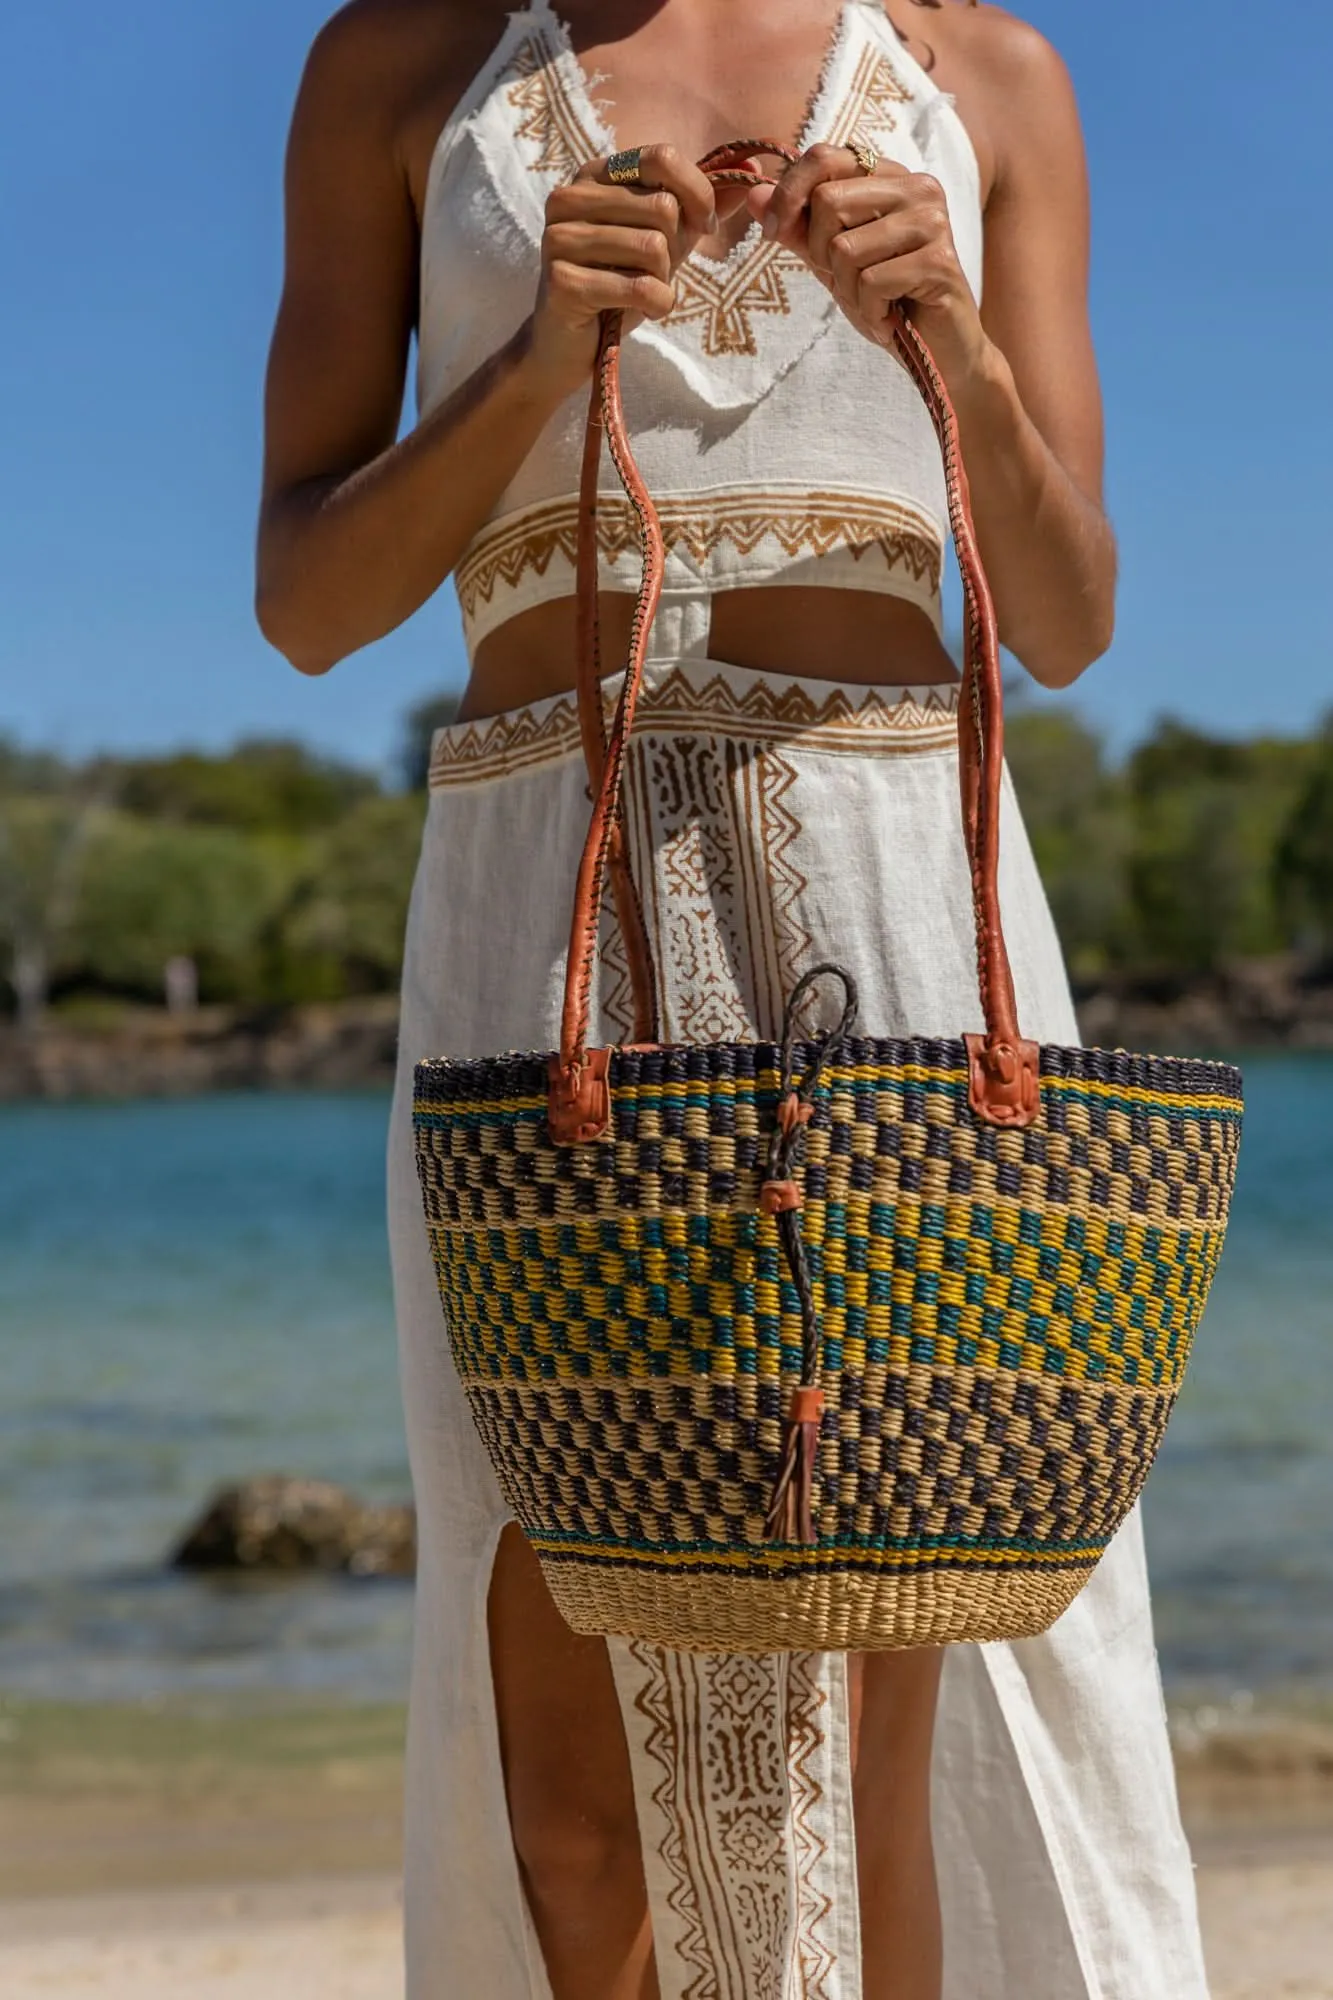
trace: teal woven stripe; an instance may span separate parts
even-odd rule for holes
[[[1080,1102],[1104,1111],[1118,1110],[1129,1116],[1157,1116],[1170,1120],[1188,1119],[1240,1126],[1243,1115],[1240,1103],[1160,1106],[1152,1101],[1134,1100],[1061,1082],[1058,1095],[1065,1106]],[[961,1105],[967,1101],[967,1078],[960,1076],[956,1083],[885,1074],[869,1079],[839,1077],[835,1071],[829,1087],[815,1091],[816,1104],[827,1102],[830,1096],[889,1094],[900,1098],[911,1093],[941,1096]],[[414,1122],[420,1129],[479,1128],[502,1124],[545,1124],[547,1113],[545,1102],[512,1109],[501,1105],[478,1110],[414,1110]],[[705,1081],[694,1090],[669,1092],[643,1085],[621,1084],[640,1109],[661,1111],[667,1104],[708,1113],[715,1105],[714,1093]],[[777,1103],[776,1089],[739,1087],[730,1095],[735,1102],[751,1102],[771,1109]]]
[[[518,1231],[523,1255],[540,1272],[537,1283],[497,1289],[496,1275],[512,1269],[510,1234],[488,1231],[485,1264],[452,1259],[440,1248],[439,1265],[452,1305],[453,1332],[477,1377],[531,1381],[557,1379],[563,1356],[574,1376],[589,1378],[599,1357],[612,1378],[641,1372],[658,1379],[712,1372],[712,1355],[736,1349],[736,1319],[748,1324],[735,1364],[741,1374],[757,1372],[760,1351],[779,1351],[783,1369],[799,1368],[799,1301],[774,1244],[710,1243],[707,1217],[691,1218],[691,1244],[708,1252],[707,1269],[700,1272],[688,1244],[667,1247],[665,1281],[644,1285],[642,1250],[663,1242],[661,1218],[603,1218],[600,1250],[582,1251],[572,1225],[558,1225],[553,1244],[529,1226]],[[1220,1247],[1220,1231],[1205,1231],[1196,1239],[1197,1258],[1181,1266],[1180,1291],[1167,1295],[1176,1260],[1166,1258],[1163,1230],[1149,1230],[1143,1260],[1086,1255],[1076,1283],[1056,1283],[1050,1313],[1034,1309],[1034,1280],[1014,1275],[1011,1246],[991,1241],[989,1270],[966,1271],[964,1296],[982,1309],[981,1337],[1000,1343],[993,1365],[1004,1371],[1069,1375],[1072,1353],[1089,1381],[1112,1379],[1156,1389],[1178,1380],[1182,1345],[1191,1338],[1201,1310],[1206,1276]],[[917,1244],[911,1237],[897,1238],[893,1263],[899,1272],[914,1272],[912,1297],[893,1299],[891,1273],[874,1273],[865,1305],[846,1307],[841,1273],[825,1273],[824,1247],[816,1237],[808,1245],[812,1281],[822,1287],[825,1306],[845,1306],[843,1339],[825,1332],[822,1361],[826,1372],[842,1369],[844,1340],[865,1339],[867,1364],[888,1363],[891,1340],[906,1341],[914,1364],[934,1365],[943,1341],[958,1341],[948,1360],[971,1366],[979,1358],[976,1336],[963,1337],[960,1307],[938,1302],[939,1275],[916,1270]],[[962,1274],[968,1253],[967,1239],[953,1236],[945,1241],[944,1270]],[[1114,1328],[1117,1294],[1131,1294],[1130,1327],[1109,1332],[1110,1359],[1094,1350],[1108,1344],[1108,1328]],[[527,1302],[526,1316],[500,1312],[506,1333],[498,1339],[496,1303],[520,1295]],[[1049,1282],[1058,1276],[1061,1251],[1042,1246],[1038,1274]],[[777,1287],[779,1314],[757,1312],[757,1288],[762,1282]],[[888,1308],[888,1334],[869,1335],[870,1308]],[[667,1284],[687,1289],[686,1313],[670,1312]],[[648,1347],[647,1324],[670,1329],[667,1349]],[[715,1284],[731,1292],[733,1312],[719,1314],[713,1304]],[[1085,1225],[1069,1217],[1064,1234],[1067,1245],[1081,1246]],[[589,1293],[605,1293],[606,1317],[588,1312]],[[637,1339],[626,1342],[623,1329],[637,1322],[640,1309],[647,1316]],[[894,1209],[882,1211],[882,1234],[893,1236]],[[1140,1359],[1126,1353],[1132,1328],[1143,1351]],[[626,1296],[632,1286],[642,1297],[633,1317]],[[1160,1324],[1147,1326],[1150,1296]]]
[[[947,1554],[952,1551],[1000,1556],[1011,1554],[1052,1557],[1087,1557],[1090,1561],[1099,1558],[1107,1546],[1107,1540],[1069,1542],[1039,1541],[1017,1537],[996,1539],[936,1536],[878,1537],[846,1534],[819,1540],[816,1553],[821,1556],[835,1557],[839,1551],[913,1554],[921,1552]],[[650,1557],[660,1555],[710,1557],[729,1556],[734,1564],[738,1545],[706,1540],[649,1542],[622,1536],[616,1539],[620,1548]],[[605,1546],[602,1538],[552,1530],[544,1525],[539,1531],[542,1544],[553,1543],[576,1554],[589,1545],[599,1551]]]

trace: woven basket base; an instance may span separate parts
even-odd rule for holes
[[[543,1574],[558,1608],[574,1632],[636,1638],[680,1651],[764,1654],[783,1651],[874,1651],[1031,1637],[1048,1629],[1068,1607],[1093,1574],[1093,1562],[1039,1571],[944,1569],[876,1577],[843,1573],[778,1580],[754,1577],[646,1574],[542,1559]]]

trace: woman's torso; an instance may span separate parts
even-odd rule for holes
[[[463,260],[482,260],[481,285],[499,285],[490,315],[523,318],[536,288],[543,191],[578,152],[663,137],[694,157],[739,132],[765,132],[793,142],[831,136],[858,111],[883,119],[880,145],[943,179],[961,246],[970,243],[974,286],[980,281],[980,216],[995,169],[984,99],[961,27],[976,21],[954,7],[925,11],[904,0],[892,22],[864,1],[788,0],[780,6],[674,1],[662,8],[572,0],[558,19],[540,7],[518,18],[487,8],[466,22],[420,19],[415,86],[399,120],[400,155],[423,233],[421,397],[424,409],[457,386],[513,329],[468,320]],[[778,487],[846,487],[827,438],[851,432],[865,453],[858,417],[884,387],[902,392],[889,357],[869,346],[837,315],[806,341],[799,318],[824,307],[798,295],[807,274],[776,274],[787,323],[764,356],[766,278],[743,243],[750,219],[744,212],[700,246],[694,274],[712,292],[722,257],[751,270],[759,311],[720,340],[698,338],[682,366],[707,373],[704,442],[724,467],[736,457],[735,437],[755,435],[754,464],[773,464]],[[836,589],[823,585],[818,561],[786,569],[780,587],[725,588],[726,575],[703,576],[711,590],[710,656],[774,672],[836,672],[846,681],[926,683],[955,674],[938,632],[938,585],[927,579],[926,520],[899,522],[892,463],[880,481],[868,466],[860,488],[882,485],[872,538],[900,573],[867,591],[845,558]],[[481,535],[458,575],[472,614],[473,672],[464,713],[488,714],[567,689],[573,682],[574,603],[556,579],[491,603],[494,578],[506,568],[506,534]],[[507,498],[516,503],[570,484],[572,410],[562,438],[544,440]],[[506,229],[491,254],[487,218],[460,226],[480,170],[514,210],[526,202],[525,233]],[[633,580],[620,560],[602,604],[607,658],[614,658],[628,630]],[[674,470],[690,492],[706,480],[707,452],[696,470],[678,445],[656,466],[652,427],[637,436],[650,491]],[[656,412],[675,418],[672,369],[647,363]],[[823,402],[804,452],[783,427],[785,422]],[[506,522],[536,523],[551,544],[542,509],[508,513]],[[727,527],[733,575],[746,540]],[[757,325],[759,354],[739,355]],[[625,387],[634,429],[632,364]],[[882,455],[894,458],[892,425]],[[951,123],[939,142],[937,113]]]

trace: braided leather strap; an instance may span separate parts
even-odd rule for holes
[[[612,882],[635,993],[636,1039],[656,1040],[654,979],[641,906],[632,880],[622,823],[624,766],[642,680],[648,639],[663,584],[665,551],[657,515],[631,451],[620,386],[621,313],[603,314],[589,413],[580,493],[578,568],[578,692],[581,732],[595,801],[576,883],[559,1052],[550,1063],[549,1127],[555,1143],[576,1144],[597,1138],[609,1124],[608,1050],[586,1046],[602,906],[608,874]],[[1038,1049],[1021,1037],[998,899],[999,822],[1003,765],[1002,681],[995,610],[978,549],[953,406],[928,346],[908,315],[895,308],[888,321],[893,347],[923,397],[940,441],[965,608],[964,670],[958,723],[962,830],[970,862],[983,1034],[967,1036],[972,1107],[985,1121],[1002,1126],[1030,1125],[1036,1113]],[[603,437],[637,520],[644,569],[632,619],[627,667],[609,734],[601,704],[597,576],[597,481]],[[745,140],[719,147],[698,164],[715,186],[771,184],[772,178],[752,165],[756,155],[795,161],[794,151],[771,140]]]

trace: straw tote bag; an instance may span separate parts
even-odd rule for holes
[[[903,315],[890,322],[896,352],[926,400],[942,445],[967,618],[959,738],[963,837],[970,857],[983,1032],[950,1040],[858,1038],[852,981],[835,966],[812,967],[791,997],[783,1043],[658,1046],[647,942],[621,833],[621,779],[664,562],[661,534],[628,445],[619,389],[620,321],[603,321],[581,494],[579,711],[595,799],[576,889],[559,1051],[420,1063],[415,1072],[415,1152],[452,1351],[482,1442],[570,1626],[707,1652],[873,1649],[1027,1636],[1047,1628],[1078,1594],[1138,1495],[1162,1437],[1222,1246],[1242,1120],[1239,1072],[1217,1063],[1038,1045],[1021,1037],[996,892],[1003,721],[996,621],[977,550],[950,400],[921,337]],[[595,510],[602,433],[639,520],[645,565],[627,669],[608,737],[598,685]],[[589,1049],[586,1033],[604,887],[609,878],[636,981],[636,1044]],[[840,988],[842,1022],[816,1042],[798,1039],[797,1007],[815,981]],[[755,180],[752,155],[788,149],[746,141],[700,163],[716,181]]]

